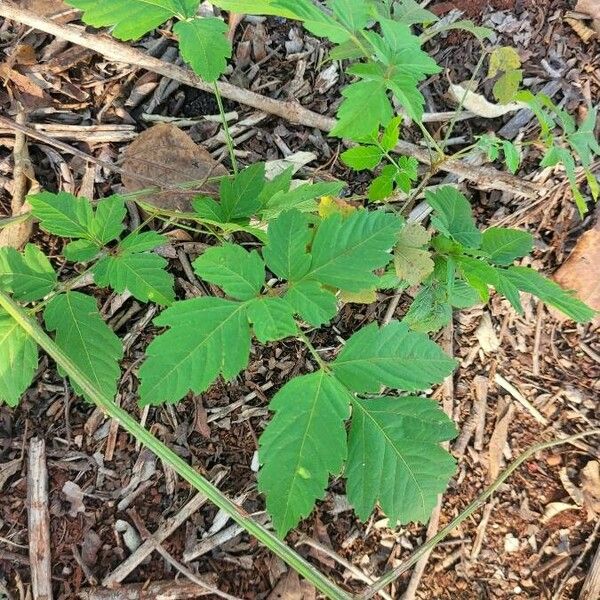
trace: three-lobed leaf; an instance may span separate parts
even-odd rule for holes
[[[197,18],[187,21],[179,21],[174,27],[174,31],[178,38],[180,51],[183,58],[205,81],[214,82],[224,73],[227,63],[227,59],[231,57],[231,45],[226,36],[228,29],[227,25],[220,19],[212,17],[206,18]]]
[[[38,247],[32,244],[27,244],[22,254],[13,248],[7,247],[0,248],[0,287],[5,290],[11,292],[17,300],[28,302],[41,299],[53,290],[57,282],[57,276],[48,259]]]
[[[455,469],[455,461],[449,453],[440,447],[440,442],[452,439],[456,434],[456,428],[452,422],[433,400],[415,397],[355,399],[352,404],[352,424],[348,441],[348,457],[346,469],[348,499],[361,519],[366,520],[379,502],[392,527],[399,523],[415,521],[426,522],[437,501],[438,494],[444,491]]]
[[[316,501],[324,496],[330,474],[339,474],[346,456],[346,438],[345,421],[350,413],[347,393],[337,380],[323,371],[294,378],[283,386],[270,402],[270,408],[275,414],[260,438],[259,458],[262,465],[258,478],[259,490],[266,495],[267,508],[273,519],[277,533],[282,537],[303,518],[309,515]]]

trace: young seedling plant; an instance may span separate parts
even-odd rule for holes
[[[482,40],[490,33],[467,22],[444,25],[412,0],[397,3],[332,0],[325,8],[304,0],[218,0],[215,5],[238,12],[274,14],[302,21],[307,30],[332,42],[331,59],[349,61],[346,72],[357,79],[344,88],[333,135],[354,143],[341,157],[352,169],[376,171],[367,193],[368,206],[336,200],[342,182],[293,184],[291,168],[269,180],[262,162],[238,170],[230,143],[233,174],[220,178],[219,198],[196,197],[192,211],[168,217],[191,224],[216,241],[191,263],[197,278],[213,286],[214,294],[179,300],[167,260],[155,251],[169,240],[144,224],[131,232],[126,229],[126,196],[114,195],[96,203],[65,193],[40,192],[27,199],[42,231],[64,239],[60,256],[49,259],[37,245],[0,249],[0,400],[15,407],[38,370],[38,344],[55,359],[77,393],[100,406],[307,578],[332,599],[347,596],[264,528],[256,524],[114,403],[120,380],[124,344],[101,317],[93,292],[106,288],[161,307],[153,325],[158,329],[138,370],[140,406],[178,403],[190,393],[202,395],[220,378],[230,382],[247,368],[252,346],[292,339],[305,344],[310,357],[305,372],[286,381],[269,401],[271,417],[260,437],[258,484],[277,535],[282,538],[312,511],[333,477],[344,477],[348,500],[362,521],[379,506],[391,525],[426,520],[454,472],[454,459],[440,444],[456,436],[456,426],[424,391],[451,375],[457,364],[428,336],[450,322],[453,312],[488,300],[491,289],[504,296],[522,314],[521,291],[533,295],[581,323],[595,316],[589,307],[534,270],[514,263],[532,252],[534,238],[526,231],[496,227],[479,230],[466,197],[453,185],[426,187],[433,168],[420,181],[416,160],[392,154],[407,118],[420,128],[432,154],[432,165],[449,158],[421,122],[425,103],[418,85],[440,70],[421,44],[452,26],[466,29]],[[119,39],[136,39],[172,18],[183,57],[201,77],[214,83],[222,73],[231,51],[224,24],[219,18],[197,16],[199,0],[105,0],[68,0],[91,26],[109,26]],[[527,97],[543,125],[542,139],[548,149],[543,164],[563,162],[572,181],[577,157],[586,169],[600,149],[593,136],[594,109],[580,126],[543,97],[518,91],[519,67],[506,51],[489,63],[492,76],[506,79],[496,87],[502,100]],[[360,327],[333,351],[315,347],[312,340],[337,317],[342,300],[374,301],[378,291],[401,291],[409,287],[416,291],[403,319]],[[484,150],[494,159],[503,151],[509,169],[517,170],[520,156],[511,142],[484,135],[467,150]],[[389,199],[401,193],[409,206],[422,191],[432,215],[428,226],[407,220]],[[557,118],[566,135],[559,140],[551,135]],[[85,276],[94,283],[76,290]]]

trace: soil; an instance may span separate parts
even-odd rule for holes
[[[0,406],[0,598],[30,598],[27,509],[27,449],[32,437],[44,438],[47,444],[53,590],[59,600],[83,597],[122,564],[147,529],[152,534],[195,495],[188,485],[70,390],[49,359],[43,357],[33,386],[16,409]],[[452,444],[458,470],[442,500],[440,527],[448,523],[487,487],[493,473],[536,442],[596,426],[600,424],[600,339],[596,328],[556,321],[544,308],[527,298],[524,317],[516,315],[506,302],[494,296],[489,305],[457,313],[447,335],[461,364],[451,383],[434,391],[432,396],[448,403],[460,432],[475,430],[461,449],[461,437]],[[598,457],[597,440],[588,439],[586,447],[563,446],[540,453],[516,471],[494,496],[486,525],[481,508],[433,551],[415,597],[420,599],[499,600],[577,599],[598,544],[598,515],[575,501],[586,463]],[[308,371],[312,360],[302,345],[288,341],[253,349],[249,368],[231,384],[218,383],[200,397],[189,397],[178,405],[141,411],[136,404],[137,367],[156,330],[151,324],[152,308],[99,293],[100,306],[121,337],[134,330],[139,334],[123,359],[120,404],[208,479],[219,479],[218,487],[260,518],[265,504],[256,489],[256,442],[268,419],[268,401],[290,375]],[[561,0],[454,0],[430,5],[439,15],[457,7],[478,22],[496,27],[498,43],[518,46],[526,78],[536,90],[553,78],[552,69],[561,69],[556,100],[574,114],[599,97],[598,40],[584,44],[562,18],[574,3]],[[426,539],[423,524],[391,528],[379,511],[363,524],[346,505],[343,480],[335,480],[313,514],[287,537],[286,541],[345,589],[358,594],[365,587],[354,572],[375,578],[398,564]],[[242,22],[235,37],[232,80],[274,97],[294,97],[310,109],[334,114],[344,76],[323,92],[316,91],[326,67],[323,44],[283,19],[268,19],[265,23]],[[31,119],[40,122],[134,125],[136,132],[146,128],[144,103],[156,93],[158,80],[147,76],[152,92],[136,105],[131,99],[144,74],[94,56],[63,71],[56,71],[50,107],[29,107]],[[593,225],[593,215],[580,220],[562,172],[545,171],[551,194],[533,203],[500,192],[469,191],[479,224],[522,227],[534,233],[537,241],[531,264],[549,274],[562,264],[580,234]],[[272,592],[288,574],[284,565],[247,534],[236,532],[184,566],[225,593],[247,600],[271,598],[309,599],[311,592]],[[350,193],[362,193],[369,175],[351,173],[336,159],[343,148],[336,140],[280,119],[268,118],[249,128],[252,135],[238,145],[242,163],[282,158],[282,152],[311,151],[318,157],[299,176],[347,179]],[[427,81],[428,111],[450,110],[446,73],[455,81],[469,79],[478,57],[472,38],[462,34],[432,43],[430,48],[446,72]],[[80,190],[86,170],[82,162],[32,142],[30,150],[38,182],[50,189]],[[161,544],[178,562],[199,540],[210,540],[232,526],[207,502]],[[381,293],[371,306],[347,304],[329,328],[315,334],[314,344],[334,350],[360,326],[383,318],[391,298]],[[194,117],[218,112],[212,96],[181,87],[153,107],[155,116]],[[123,580],[123,585],[165,581],[172,592],[185,579],[169,561],[155,551]],[[0,44],[8,55],[16,42],[32,44],[40,61],[52,38],[0,20]],[[0,138],[0,214],[9,215],[12,139]],[[113,161],[120,159],[127,143],[68,140],[86,151]],[[221,159],[227,152],[213,141],[218,127],[204,120],[187,131]],[[493,121],[478,119],[460,122],[454,135],[472,139],[474,134],[499,129],[510,117]],[[119,176],[97,169],[92,189],[99,198],[120,189]],[[195,258],[198,243],[180,228],[173,235],[173,248]],[[513,385],[544,418],[544,424],[495,381],[497,374]],[[174,252],[172,260],[179,295],[185,296],[192,286]],[[33,240],[56,258],[60,242],[36,230]],[[485,418],[476,425],[477,394],[484,380],[488,387]],[[540,177],[539,156],[529,155],[519,176]],[[411,576],[408,572],[387,590],[392,598],[401,598]],[[353,566],[353,570],[303,541],[307,538],[330,549]],[[2,114],[15,114],[10,94],[0,90]],[[491,350],[481,341],[483,330],[499,339],[499,348]],[[229,103],[225,110],[239,110],[239,120],[251,115],[250,109]],[[79,504],[65,490],[74,484],[84,493]],[[286,42],[301,40],[301,51],[286,53]],[[508,410],[513,411],[503,440],[500,423]],[[439,123],[429,127],[437,138],[445,134]],[[553,517],[557,502],[571,506]],[[526,138],[535,132],[530,125],[518,134]],[[401,318],[408,304],[402,301],[395,316]]]

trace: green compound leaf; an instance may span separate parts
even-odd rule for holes
[[[528,232],[514,229],[491,227],[484,231],[482,235],[481,248],[488,256],[490,261],[498,265],[506,266],[512,264],[515,259],[528,255],[533,250],[533,236]]]
[[[83,371],[98,390],[112,398],[116,395],[120,371],[119,362],[123,355],[123,348],[120,340],[101,318],[94,298],[78,292],[66,292],[55,297],[49,302],[44,311],[44,319],[47,329],[55,332],[55,342],[69,358]],[[81,393],[78,387],[71,382],[77,393]]]
[[[190,391],[199,394],[206,390],[221,374],[225,380],[230,380],[247,366],[250,352],[250,332],[246,314],[246,305],[215,297],[201,297],[178,302],[164,311],[153,321],[157,326],[168,327],[167,331],[156,337],[148,347],[145,360],[140,369],[140,402],[142,406],[177,402]]]
[[[349,31],[354,33],[359,31],[366,26],[370,18],[370,5],[362,0],[331,0],[329,5],[332,10],[333,14],[342,25]]]
[[[95,27],[112,27],[111,33],[115,37],[122,40],[128,40],[137,39],[160,25],[175,15],[186,18],[194,16],[200,0],[101,0],[67,0],[68,4],[83,11],[83,18],[84,22]]]
[[[342,383],[357,393],[377,393],[382,385],[409,391],[428,388],[431,384],[440,382],[454,370],[456,361],[444,353],[442,349],[422,333],[410,331],[407,325],[398,321],[393,321],[388,325],[379,329],[377,324],[373,323],[361,329],[350,338],[340,354],[331,365],[333,372]]]
[[[104,257],[95,264],[92,271],[97,284],[102,287],[110,287],[118,293],[128,291],[137,299],[143,302],[151,301],[163,305],[170,305],[175,299],[173,287],[174,281],[172,276],[165,270],[168,264],[164,258],[154,253],[129,253],[123,251],[116,255]]]
[[[266,495],[267,507],[279,535],[283,536],[303,518],[309,515],[316,501],[324,496],[330,474],[336,475],[340,472],[346,456],[346,432],[344,422],[349,417],[349,394],[335,379],[321,371],[314,373],[294,378],[282,387],[272,400],[269,408],[276,413],[261,436],[259,456],[262,467],[258,476],[259,490]]]
[[[254,333],[257,339],[263,343],[283,339],[297,334],[298,328],[294,319],[294,309],[285,299],[277,297],[262,297],[253,299],[249,304],[247,309],[248,319],[253,323]]]
[[[429,251],[423,248],[430,240],[430,235],[424,227],[417,223],[411,223],[402,228],[399,233],[399,237],[394,252],[394,264],[397,276],[411,285],[417,285],[433,272],[434,268],[434,263]]]
[[[437,282],[433,282],[422,287],[413,300],[403,320],[413,330],[419,332],[430,332],[437,331],[449,323],[452,317],[452,307],[446,287]],[[480,298],[474,291],[476,300]],[[472,288],[466,287],[473,292]]]
[[[377,80],[361,81],[348,86],[342,90],[342,94],[345,98],[337,112],[338,122],[331,131],[330,135],[355,139],[366,138],[379,128],[380,124],[389,122],[393,115],[393,110],[386,93],[386,82],[382,79]]]
[[[309,271],[311,259],[307,249],[311,236],[309,228],[309,221],[307,215],[296,210],[292,210],[281,214],[278,218],[269,223],[267,241],[263,249],[263,256],[268,267],[275,275],[285,280],[299,280]]]
[[[240,246],[232,243],[227,243],[221,246],[209,248],[199,257],[193,263],[194,270],[201,278],[222,288],[226,294],[239,300],[247,300],[258,295],[264,283],[265,277],[265,265],[256,251],[249,252]]]
[[[451,186],[445,186],[433,191],[426,191],[426,200],[436,213],[432,218],[432,224],[437,230],[470,248],[479,248],[481,241],[481,233],[477,228],[472,213],[470,204],[464,195]]]
[[[42,192],[37,194],[28,196],[27,200],[32,207],[32,215],[40,221],[40,227],[46,232],[64,237],[83,238],[90,238],[90,230],[93,219],[93,212],[90,202],[83,198],[78,198],[71,194],[64,192],[55,194],[48,192]]]
[[[354,170],[359,171],[368,169],[370,170],[375,168],[381,161],[384,155],[383,151],[376,146],[357,146],[343,152],[340,157],[343,162]]]
[[[585,323],[591,320],[598,313],[578,299],[570,292],[562,288],[533,269],[526,267],[510,267],[502,272],[505,278],[519,290],[532,294],[544,302],[556,308],[577,322]]]
[[[351,292],[356,292],[375,287],[378,278],[373,274],[374,270],[385,266],[390,260],[389,252],[394,244],[400,225],[398,217],[382,211],[369,212],[362,210],[353,213],[345,219],[338,213],[323,220],[319,225],[312,244],[312,260],[309,272],[305,275],[305,279],[314,279],[323,284],[333,286]]]
[[[189,21],[180,21],[174,27],[174,31],[179,40],[180,52],[185,61],[190,64],[193,70],[207,82],[214,82],[224,73],[227,63],[227,59],[231,57],[231,45],[226,36],[228,29],[227,25],[220,19],[212,18],[196,18]]]
[[[31,384],[38,362],[38,352],[36,343],[13,318],[0,308],[0,406],[4,403],[12,407],[17,405],[22,395]]]
[[[296,313],[309,324],[317,327],[330,321],[337,314],[337,305],[336,296],[330,291],[322,287],[320,283],[308,280],[296,283],[290,286],[285,297]]]
[[[47,257],[34,244],[27,244],[22,254],[13,248],[6,247],[0,248],[0,287],[5,290],[11,292],[17,300],[28,302],[41,299],[52,291],[57,282],[57,276]]]
[[[437,501],[438,494],[444,491],[455,469],[455,461],[449,453],[440,447],[440,442],[452,439],[457,433],[455,426],[434,401],[416,397],[386,398],[364,400],[358,399],[353,401],[352,424],[348,442],[348,459],[346,469],[348,501],[352,504],[361,520],[367,520],[378,501],[389,520],[389,526],[414,521],[427,522]]]

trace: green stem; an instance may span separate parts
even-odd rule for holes
[[[462,512],[428,541],[422,545],[402,563],[381,577],[358,596],[358,600],[368,600],[411,568],[424,556],[428,554],[431,550],[487,501],[512,473],[522,464],[538,452],[560,445],[570,443],[582,438],[600,434],[600,429],[586,431],[566,437],[536,444],[524,452],[505,469],[495,481]]]
[[[214,91],[222,121],[224,133],[234,174],[238,174],[238,169],[237,162],[234,150],[233,140],[229,130],[227,119],[225,112],[221,95],[216,82],[214,84]]]
[[[297,336],[297,338],[303,342],[319,366],[323,371],[329,372],[330,368],[327,362],[322,359],[318,353],[318,352],[308,337],[300,329]]]
[[[94,402],[105,414],[119,422],[126,431],[164,462],[172,467],[178,474],[239,524],[329,598],[333,600],[351,600],[351,596],[329,580],[312,565],[299,555],[271,532],[251,518],[244,510],[229,499],[215,486],[207,480],[164,444],[143,427],[130,415],[114,403],[112,399],[97,389],[87,376],[79,368],[55,343],[42,329],[37,321],[27,316],[23,309],[6,294],[0,290],[0,305],[47,354],[54,359],[74,383],[78,385],[84,395]]]

